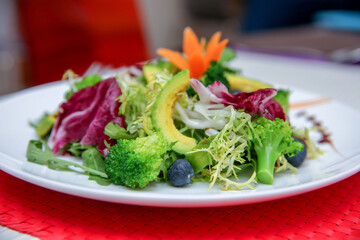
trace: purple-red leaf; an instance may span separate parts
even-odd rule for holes
[[[104,129],[107,123],[111,121],[125,127],[124,119],[118,115],[118,111],[120,104],[116,99],[121,95],[121,89],[119,88],[115,78],[110,78],[100,82],[94,86],[85,88],[73,94],[71,98],[60,106],[59,115],[52,131],[49,143],[54,153],[58,154],[61,149],[66,145],[73,142],[79,142],[83,145],[97,145],[102,153],[105,148],[104,141],[109,139],[104,133]]]
[[[272,99],[276,94],[277,90],[272,88],[260,89],[256,91],[252,92],[241,92],[234,95],[230,94],[225,86],[220,81],[216,81],[208,87],[211,93],[215,95],[220,101],[222,103],[226,105],[232,105],[236,109],[244,109],[246,113],[248,113],[253,116],[257,114],[271,120],[278,118],[286,120],[286,116],[281,106],[276,101]]]

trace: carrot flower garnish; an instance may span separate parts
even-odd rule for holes
[[[181,70],[186,69],[190,70],[190,77],[195,78],[200,78],[206,71],[210,66],[210,62],[219,60],[224,49],[228,43],[228,39],[220,40],[221,36],[221,32],[216,32],[210,39],[205,48],[205,41],[200,41],[194,32],[190,27],[185,27],[183,35],[183,54],[179,52],[175,51],[169,49],[161,48],[157,50],[158,55],[168,59],[171,63]]]

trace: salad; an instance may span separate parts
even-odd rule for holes
[[[228,39],[221,40],[221,33],[217,32],[208,41],[198,38],[190,27],[184,29],[182,53],[167,49],[160,49],[156,52],[161,58],[119,69],[93,69],[80,77],[69,69],[63,77],[69,84],[69,91],[65,94],[63,103],[52,113],[46,113],[36,122],[31,123],[40,139],[30,141],[27,150],[27,161],[45,165],[52,169],[72,171],[88,175],[89,179],[101,185],[117,184],[135,189],[146,187],[151,182],[166,182],[179,188],[198,181],[207,181],[210,189],[218,182],[223,190],[238,190],[244,188],[254,188],[257,183],[272,184],[277,172],[286,170],[295,171],[306,158],[314,158],[322,152],[309,137],[309,129],[295,129],[291,124],[288,116],[290,91],[278,89],[269,84],[244,77],[239,70],[228,67],[228,63],[235,57],[236,53],[227,47]],[[246,169],[252,172],[246,182],[239,181],[239,176],[244,174]],[[76,156],[77,161],[67,161],[60,157],[66,155]]]

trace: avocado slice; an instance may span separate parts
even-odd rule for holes
[[[244,92],[250,92],[265,88],[272,88],[273,86],[269,84],[265,83],[255,80],[251,79],[241,76],[231,73],[226,73],[225,76],[229,83],[232,90],[238,90]]]
[[[152,124],[155,130],[159,132],[171,143],[175,143],[172,148],[175,151],[181,154],[185,154],[186,153],[196,146],[196,142],[194,138],[188,137],[179,132],[174,123],[173,118],[173,108],[179,97],[179,93],[185,92],[188,87],[190,83],[189,71],[185,69],[173,76],[165,85],[162,89],[155,102],[151,114]]]
[[[144,76],[147,82],[148,83],[149,83],[155,80],[155,75],[158,74],[163,74],[164,72],[163,68],[160,67],[156,65],[153,64],[143,65],[143,70]]]

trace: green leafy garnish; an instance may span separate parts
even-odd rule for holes
[[[100,169],[95,169],[89,166],[85,166],[72,162],[56,158],[51,150],[43,141],[39,140],[31,140],[28,145],[26,155],[28,161],[42,165],[45,165],[54,170],[63,170],[79,172],[69,167],[75,167],[83,170],[85,173],[104,178],[108,178],[107,177],[106,173]]]
[[[105,165],[103,157],[101,153],[99,152],[94,148],[90,148],[86,150],[81,154],[81,158],[83,159],[83,165],[87,167],[96,170],[100,172],[105,173]],[[89,180],[92,180],[96,181],[99,185],[103,185],[104,186],[110,185],[111,181],[107,178],[102,177],[92,173],[89,173],[90,177],[89,176]]]
[[[42,117],[38,120],[34,122],[30,122],[30,126],[34,127],[36,131],[38,136],[43,139],[47,137],[49,134],[56,120],[56,118],[55,114],[44,113]]]
[[[126,130],[125,128],[119,126],[119,125],[112,122],[109,122],[106,126],[104,131],[105,135],[106,135],[112,139],[134,139],[139,136],[136,134],[129,134]]]
[[[102,81],[102,77],[98,75],[90,75],[85,77],[80,81],[75,83],[73,89],[72,89],[65,94],[65,98],[68,99],[74,94],[74,92],[78,91],[87,87],[93,86]]]
[[[228,62],[236,57],[236,52],[232,49],[228,47],[226,47],[223,51],[219,61],[221,63]]]
[[[86,150],[90,148],[92,148],[92,146],[86,145],[81,145],[80,142],[74,142],[67,145],[65,148],[66,151],[72,154],[76,157],[81,157],[81,154]]]
[[[140,84],[137,80],[133,78],[127,79],[125,77],[120,80],[120,87],[122,91],[122,95],[118,99],[121,103],[119,110],[119,114],[124,116],[125,120],[128,130],[133,129],[133,132],[137,132],[140,128],[135,122],[141,117],[146,107],[146,98],[148,89],[144,85]]]
[[[200,172],[206,167],[212,164],[212,158],[210,153],[206,151],[199,151],[197,152],[189,153],[185,155],[185,159],[190,162],[194,170],[195,174]],[[212,140],[214,139],[215,135],[212,136],[208,138],[205,138],[198,143],[193,150],[201,149],[205,149],[209,147]]]
[[[281,106],[285,114],[287,114],[289,109],[289,99],[290,91],[281,89],[280,88],[277,92],[277,94],[273,99],[278,102]]]
[[[204,76],[204,80],[202,81],[205,86],[209,86],[210,85],[216,81],[219,81],[226,86],[229,91],[230,89],[230,85],[225,76],[225,70],[219,62],[213,61],[210,64],[210,68],[205,72]]]

